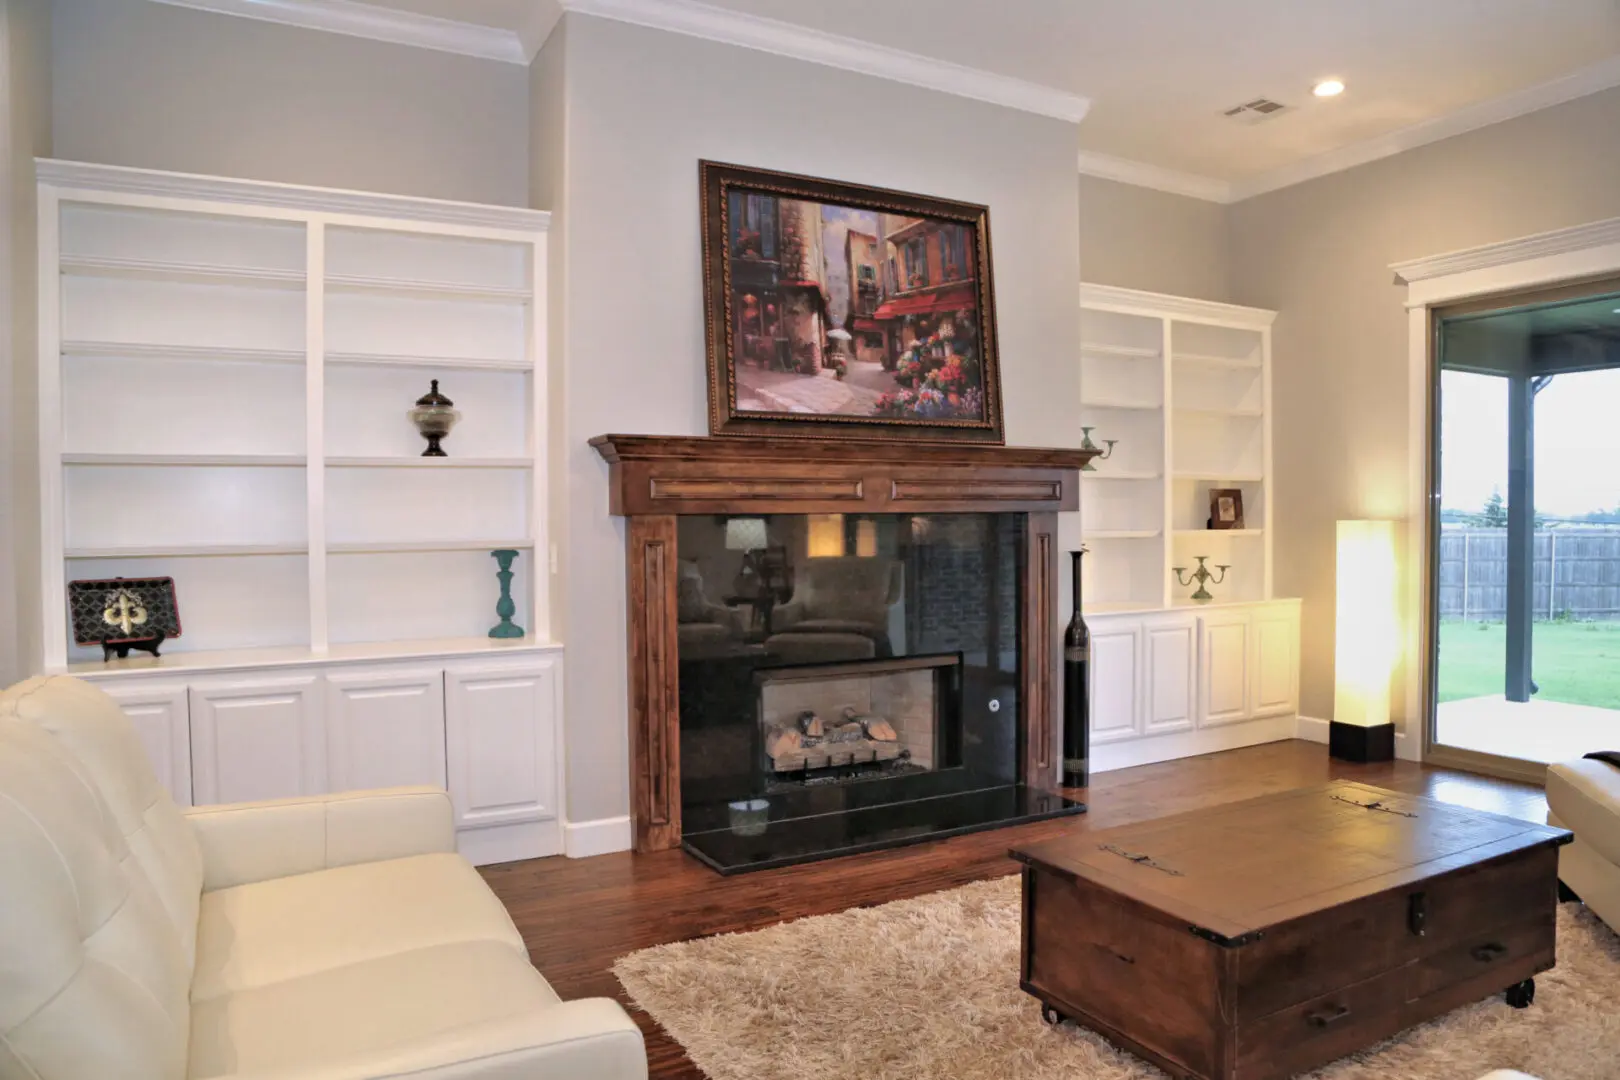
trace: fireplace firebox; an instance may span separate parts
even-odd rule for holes
[[[1059,792],[1056,511],[1077,507],[1078,469],[1090,452],[973,446],[812,443],[756,438],[670,438],[611,436],[592,441],[611,467],[612,510],[627,517],[632,811],[637,851],[680,846],[722,873],[766,868],[1084,810]]]

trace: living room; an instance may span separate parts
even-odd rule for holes
[[[1608,629],[1620,581],[1579,561],[1606,524],[1542,520],[1556,419],[1531,428],[1539,382],[1617,367],[1620,21],[1608,0],[1326,7],[1280,4],[790,5],[770,0],[4,0],[6,242],[0,612],[0,728],[7,880],[0,950],[0,1077],[178,1076],[1263,1076],[1612,1078],[1620,1046],[1605,1009],[1620,983],[1620,767],[1579,756],[1620,747],[1602,700],[1568,701],[1531,643]],[[1440,366],[1510,386],[1501,429],[1501,519],[1442,516]],[[1553,756],[1450,736],[1435,708],[1460,629],[1489,648],[1486,683],[1443,709],[1512,734],[1582,715]],[[1505,569],[1457,585],[1440,543],[1452,526],[1486,532]],[[1502,330],[1525,365],[1474,355],[1488,318],[1552,312]],[[1553,589],[1596,589],[1590,615],[1559,619]],[[1614,447],[1585,432],[1590,472],[1612,468]],[[1063,648],[1078,596],[1089,643]]]

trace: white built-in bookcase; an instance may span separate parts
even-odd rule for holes
[[[40,406],[45,656],[48,670],[101,671],[101,650],[74,647],[66,611],[66,582],[79,578],[173,576],[185,633],[164,648],[163,666],[197,670],[310,661],[483,653],[504,648],[487,636],[498,594],[491,548],[519,549],[513,592],[527,647],[550,641],[545,439],[545,212],[48,161],[40,161]],[[463,415],[439,459],[420,457],[425,444],[405,415],[435,377]]]
[[[1082,473],[1082,530],[1090,551],[1085,600],[1087,612],[1149,611],[1191,606],[1191,588],[1177,584],[1172,567],[1195,567],[1197,554],[1231,568],[1224,584],[1209,586],[1219,602],[1263,601],[1272,598],[1272,505],[1270,335],[1275,312],[1086,283],[1081,287],[1082,329],[1080,424],[1092,427],[1095,441],[1118,440],[1110,459],[1094,461],[1095,471]],[[1212,487],[1242,490],[1246,527],[1238,532],[1206,529]]]

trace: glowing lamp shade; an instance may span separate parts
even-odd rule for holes
[[[768,544],[766,522],[761,518],[730,518],[725,523],[725,547],[729,550],[751,551],[765,548]]]
[[[1337,523],[1337,566],[1334,722],[1370,728],[1388,723],[1391,680],[1400,648],[1396,540],[1396,522],[1384,520],[1342,520]]]
[[[807,556],[812,558],[831,557],[843,557],[846,553],[844,514],[813,514],[808,516]]]

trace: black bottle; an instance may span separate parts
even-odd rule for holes
[[[1072,552],[1073,592],[1073,613],[1064,638],[1063,765],[1062,784],[1067,787],[1083,787],[1088,784],[1089,768],[1089,695],[1088,672],[1090,653],[1089,631],[1082,615],[1082,549]]]

